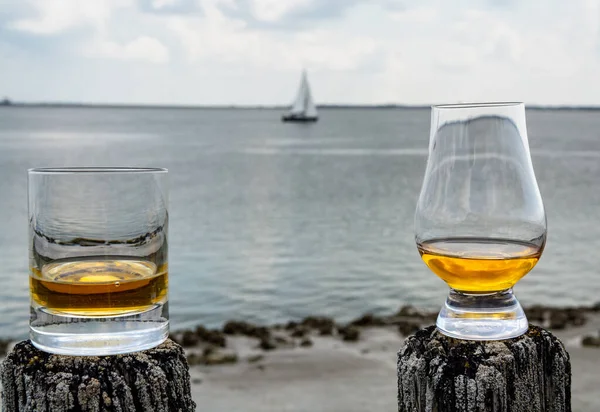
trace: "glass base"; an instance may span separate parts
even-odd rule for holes
[[[467,294],[451,289],[445,303],[438,316],[436,324],[438,330],[443,334],[454,338],[468,340],[499,340],[517,337],[525,333],[529,329],[528,321],[520,304],[513,294],[512,289],[490,294]]]
[[[30,337],[32,344],[39,349],[49,353],[74,356],[102,356],[129,353],[149,349],[157,346],[167,339],[169,332],[168,310],[166,304],[156,306],[145,312],[112,317],[86,317],[66,316],[55,313],[51,313],[43,307],[31,308]]]

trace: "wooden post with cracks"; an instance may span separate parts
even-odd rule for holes
[[[465,341],[447,337],[438,332],[434,326],[429,326],[407,339],[398,354],[398,407],[401,412],[571,412],[571,368],[568,354],[560,341],[548,331],[532,325],[526,334],[517,338],[500,341]]]
[[[95,357],[85,357],[54,355],[40,351],[28,341],[19,342],[5,359],[1,367],[2,393],[2,412],[133,412],[137,411],[154,412],[194,412],[195,405],[191,397],[189,370],[183,349],[172,341],[168,340],[154,349],[122,355]]]

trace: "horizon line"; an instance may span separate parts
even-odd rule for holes
[[[63,108],[131,108],[154,109],[252,109],[274,110],[277,109],[284,110],[288,109],[290,105],[274,104],[168,104],[146,103],[96,103],[74,102],[30,102],[12,101],[6,98],[0,101],[0,107],[34,107]],[[368,104],[354,103],[324,103],[316,104],[317,108],[350,109],[392,109],[396,108],[405,109],[430,109],[434,104],[414,104],[392,103],[372,103]],[[545,104],[532,104],[526,106],[527,109],[540,110],[600,110],[600,105],[573,105],[565,104],[561,105]]]

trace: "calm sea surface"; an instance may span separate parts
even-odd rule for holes
[[[69,166],[160,166],[170,170],[170,304],[173,329],[188,327],[201,323],[216,327],[232,317],[270,324],[312,314],[329,315],[343,321],[367,311],[390,313],[405,303],[435,309],[443,302],[448,287],[422,264],[413,241],[413,214],[425,167],[429,130],[429,110],[322,110],[318,124],[282,124],[277,110],[251,110],[60,108],[1,108],[0,113],[0,303],[0,337],[21,337],[27,334],[28,304],[27,231],[27,168]],[[600,300],[600,111],[528,111],[527,118],[533,162],[547,211],[549,234],[546,250],[538,266],[516,286],[517,295],[524,305],[539,303],[555,305],[591,304]]]

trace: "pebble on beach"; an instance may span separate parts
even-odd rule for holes
[[[418,331],[420,328],[420,324],[417,323],[413,321],[404,321],[399,323],[398,324],[398,330],[400,334],[404,337],[407,337]]]
[[[268,337],[261,339],[259,344],[259,348],[266,351],[273,350],[277,348],[277,344],[276,343],[272,338]]]
[[[355,342],[359,340],[360,336],[360,331],[357,327],[350,325],[346,326],[345,326],[338,329],[338,333],[342,336],[343,341],[351,342]]]
[[[254,325],[248,322],[242,321],[237,321],[231,320],[226,322],[223,328],[223,333],[230,335],[242,335],[255,338],[262,339],[267,339],[270,335],[270,331],[267,327]]]
[[[226,351],[218,350],[210,348],[206,348],[201,354],[195,353],[191,353],[187,354],[187,361],[190,366],[199,365],[208,365],[206,366],[229,364],[238,363],[238,356],[235,352],[231,351]]]
[[[538,323],[550,329],[558,330],[562,330],[570,326],[583,326],[586,322],[586,312],[594,311],[594,307],[579,307],[565,308],[547,307],[539,305],[534,305],[525,309],[526,316],[530,322]]]
[[[313,341],[309,338],[305,338],[300,342],[300,346],[303,347],[312,347],[313,345]]]
[[[306,328],[299,326],[301,327],[296,327],[295,330],[294,328],[290,334],[291,337],[297,338],[301,338],[305,337],[308,332]]]
[[[356,326],[362,327],[369,326],[381,326],[385,325],[385,321],[380,317],[376,316],[372,313],[368,313],[350,322],[351,325]]]
[[[0,356],[5,356],[9,345],[11,342],[11,340],[4,340],[0,339]]]
[[[600,336],[588,336],[590,335],[583,337],[582,342],[582,346],[587,347],[595,347],[600,348]]]
[[[186,348],[198,347],[205,351],[200,355],[192,350],[189,355],[191,364],[215,365],[238,362],[238,355],[233,351],[220,351],[228,345],[227,336],[242,336],[257,339],[257,349],[265,351],[297,347],[308,348],[314,345],[312,337],[316,335],[325,336],[336,336],[347,343],[360,341],[363,328],[386,327],[396,327],[400,338],[405,338],[435,321],[438,312],[421,311],[409,305],[402,307],[393,315],[376,315],[368,312],[344,325],[337,325],[332,318],[321,316],[309,316],[299,321],[290,321],[285,324],[269,326],[259,326],[246,321],[231,320],[225,323],[222,329],[209,329],[201,325],[193,330],[174,331],[171,335],[172,339]],[[584,325],[586,321],[586,314],[600,311],[600,303],[587,307],[555,308],[538,305],[525,308],[526,314],[530,321],[551,329],[562,329]],[[581,341],[582,346],[591,347],[600,347],[600,335],[596,336],[585,336]],[[4,352],[11,341],[0,341],[0,353]],[[256,362],[264,356],[259,354],[247,358],[249,363]]]
[[[198,326],[195,331],[196,335],[203,341],[210,344],[221,347],[226,347],[227,345],[226,337],[224,333],[218,330],[211,330],[206,328],[202,326]]]
[[[325,336],[332,335],[333,331],[335,327],[335,323],[333,319],[328,317],[316,316],[309,316],[302,320],[301,325],[307,328],[313,329],[318,331],[320,335]]]
[[[255,363],[264,360],[264,355],[260,354],[255,354],[257,355],[252,355],[250,356],[246,359],[248,363]]]

